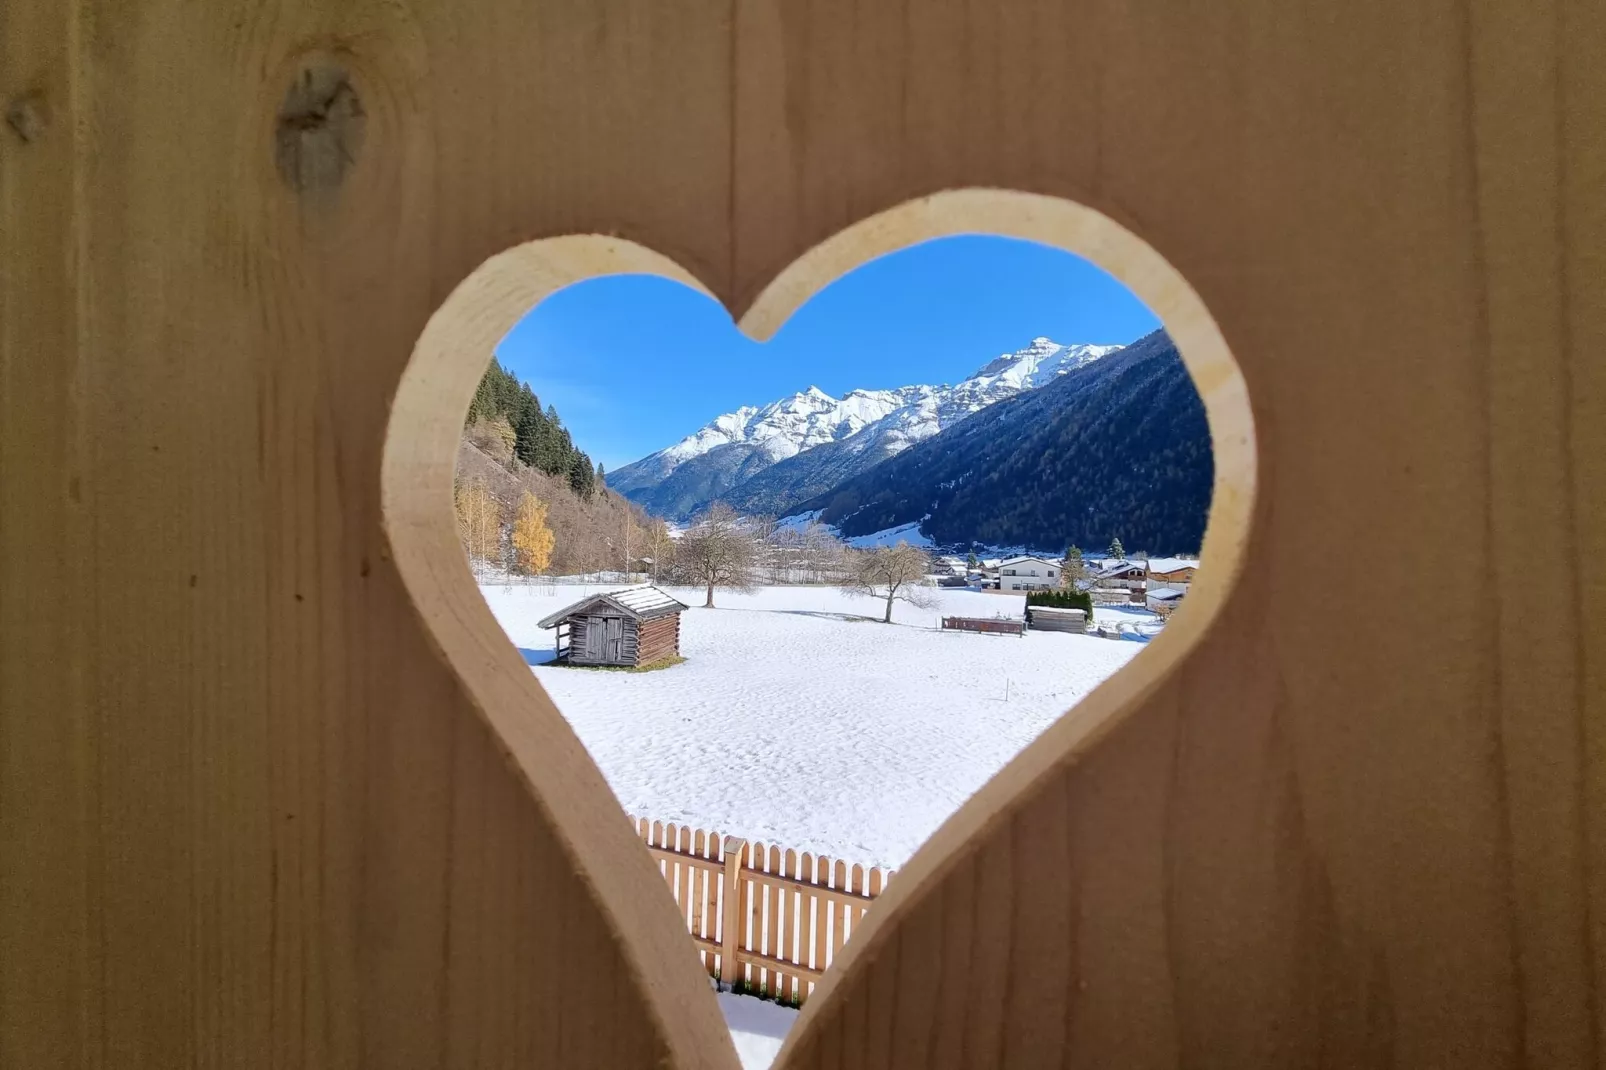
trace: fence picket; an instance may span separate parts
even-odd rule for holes
[[[813,968],[823,971],[831,960],[828,949],[829,931],[829,919],[827,915],[830,900],[817,896],[812,897],[815,920]],[[831,867],[831,859],[822,856],[816,859],[816,872],[812,881],[817,886],[827,883]],[[812,995],[813,987],[811,982],[810,992]]]
[[[863,894],[866,888],[865,872],[861,865],[855,864],[852,868],[852,883],[849,890],[857,894]],[[859,920],[863,915],[863,910],[856,907],[848,907],[850,914],[850,920],[847,937],[851,937],[858,927]]]
[[[740,907],[739,916],[738,946],[740,950],[751,950],[755,945],[756,928],[753,917],[754,912],[755,882],[749,877],[744,876],[739,882]],[[757,850],[756,845],[749,841],[743,848],[743,869],[750,872],[755,866]],[[758,975],[751,964],[738,962],[737,975],[748,985],[755,984]]]
[[[845,939],[847,915],[850,909],[848,904],[832,900],[832,962],[839,956]],[[848,880],[848,870],[845,861],[839,859],[835,863],[832,887],[842,890],[850,890]]]
[[[798,909],[798,924],[796,932],[795,958],[800,964],[811,966],[813,896],[807,895],[800,892],[797,897]],[[805,851],[798,859],[797,878],[806,882],[812,881],[813,874],[812,857]],[[794,998],[800,1002],[809,994],[810,985],[807,976],[796,979],[793,991]]]
[[[693,875],[694,867],[688,863],[680,863],[680,888],[682,893],[677,897],[681,907],[682,920],[691,928],[697,915],[693,898]],[[691,855],[692,839],[690,827],[681,826],[675,850]]]
[[[790,926],[791,908],[791,896],[790,889],[778,886],[775,890],[775,913],[772,919],[771,955],[784,961],[787,957],[787,934]],[[779,847],[772,845],[770,849],[771,872],[785,876],[784,857]],[[772,982],[772,994],[778,998],[783,996],[789,975],[782,971],[775,971]]]
[[[811,953],[813,942],[813,896],[801,892],[798,897],[798,924],[795,943],[796,959],[801,965],[812,966]],[[798,859],[797,879],[811,883],[813,876],[813,856],[807,852],[802,852]],[[797,992],[799,1001],[807,996],[809,989],[809,981],[806,975],[798,979]]]
[[[709,924],[709,872],[699,867],[693,869],[694,893],[692,913],[693,933],[705,939],[712,939]],[[700,829],[696,833],[694,841],[694,852],[699,857],[707,857],[712,834]],[[705,968],[712,975],[716,975],[714,954],[700,947],[699,952]]]
[[[759,894],[761,898],[758,919],[761,929],[756,928],[753,946],[760,954],[768,954],[771,935],[771,922],[774,906],[774,886],[763,881]],[[759,970],[758,981],[761,992],[768,994],[774,981],[772,968],[766,965]],[[758,871],[766,874],[770,872],[768,847],[761,847],[755,864]]]

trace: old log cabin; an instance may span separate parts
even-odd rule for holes
[[[541,628],[554,628],[558,660],[578,665],[636,667],[654,664],[679,655],[680,613],[688,607],[652,585],[619,591],[591,595],[541,620]]]

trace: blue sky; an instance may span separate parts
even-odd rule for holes
[[[544,404],[553,403],[580,447],[611,471],[691,434],[716,416],[744,405],[761,405],[815,385],[837,397],[852,389],[959,382],[997,355],[1023,348],[1039,335],[1064,343],[1128,343],[1155,329],[1160,323],[1127,288],[1087,261],[1048,246],[997,237],[957,237],[922,243],[867,263],[819,292],[767,344],[754,343],[739,332],[722,306],[693,290],[657,276],[613,276],[589,280],[553,294],[523,318],[500,344],[496,355],[515,375],[529,382]]]

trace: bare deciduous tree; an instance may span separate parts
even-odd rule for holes
[[[455,503],[461,539],[476,575],[497,562],[501,555],[501,541],[505,510],[484,479],[477,477],[459,483],[455,489]]]
[[[900,600],[922,608],[930,608],[936,604],[933,594],[921,585],[931,570],[931,559],[925,551],[901,541],[896,546],[849,552],[850,573],[842,585],[844,591],[854,595],[885,598],[885,614],[881,622],[890,624],[894,600]]]
[[[830,529],[816,521],[810,521],[801,531],[803,558],[811,582],[816,583],[826,582],[839,583],[848,575],[847,547]]]
[[[714,608],[714,588],[723,587],[738,590],[751,590],[759,556],[756,540],[734,511],[723,503],[715,503],[682,535],[675,550],[676,565],[690,580],[706,588],[705,608]]]
[[[659,581],[660,574],[666,572],[672,567],[675,543],[665,522],[657,518],[649,518],[648,528],[645,536],[646,544],[646,555],[650,558],[651,570],[651,582],[656,585]]]

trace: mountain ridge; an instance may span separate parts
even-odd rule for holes
[[[607,486],[657,514],[680,520],[721,499],[740,509],[775,512],[859,473],[995,403],[1033,389],[1122,349],[1119,345],[1061,344],[1041,335],[1025,348],[996,357],[955,385],[916,385],[886,390],[851,390],[838,399],[815,386],[763,406],[746,406],[720,416],[682,440],[607,475]]]
[[[1172,340],[1163,330],[1152,333],[1109,357],[994,405],[790,509],[790,515],[812,513],[850,539],[917,523],[920,533],[942,544],[1107,546],[1117,536],[1125,545],[1158,553],[1198,551],[1210,502],[1213,461],[1203,404]]]

